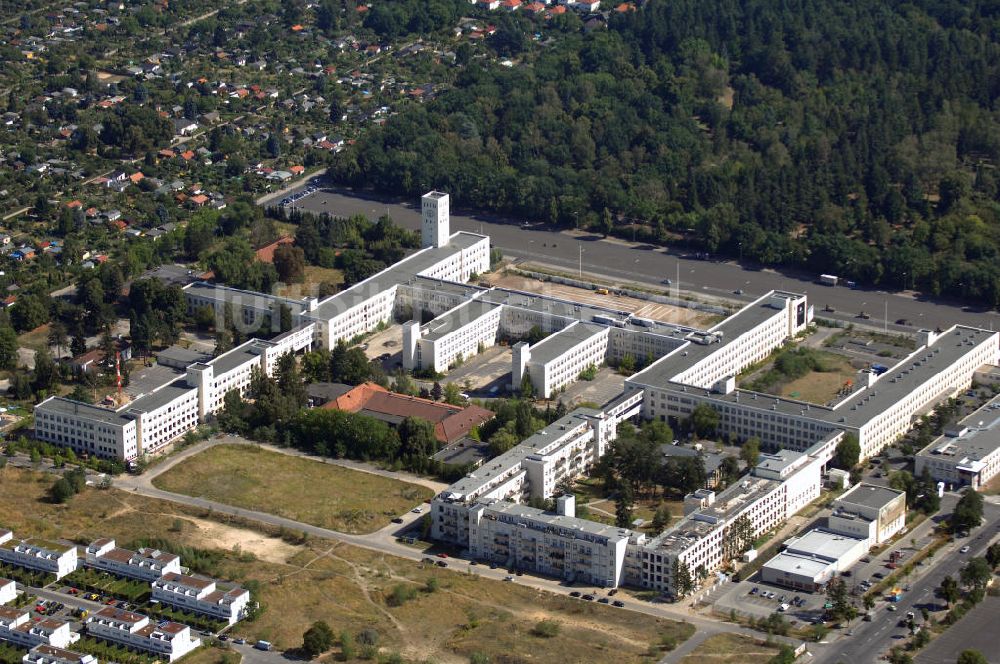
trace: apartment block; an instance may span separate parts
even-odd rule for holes
[[[76,547],[63,545],[58,543],[32,539],[26,540],[15,540],[12,532],[8,530],[0,530],[0,561],[21,567],[53,574],[59,579],[76,570],[78,564]]]
[[[469,553],[473,558],[493,562],[506,567],[533,571],[569,581],[596,585],[602,587],[617,587],[621,580],[627,546],[630,540],[644,537],[628,530],[576,518],[569,514],[555,514],[515,503],[498,502],[491,504],[478,503],[470,512]]]
[[[225,621],[230,625],[234,624],[245,615],[250,598],[249,591],[239,587],[225,589],[217,588],[217,582],[213,579],[203,578],[175,573],[168,573],[152,582],[152,599],[181,609],[195,612]]]
[[[151,582],[167,574],[179,574],[181,570],[180,558],[176,555],[158,550],[144,547],[136,551],[117,547],[114,539],[100,537],[87,546],[85,562],[87,566],[119,576]]]
[[[22,664],[98,664],[97,658],[92,655],[79,653],[73,651],[44,644],[34,646],[22,657]]]
[[[0,579],[0,605],[8,604],[16,599],[17,595],[16,583],[12,580],[6,579]]]
[[[78,640],[79,636],[71,632],[69,623],[64,622],[51,618],[44,618],[36,622],[31,620],[30,612],[26,610],[0,607],[0,640],[9,642],[20,648],[32,648],[38,645],[47,645],[62,648],[68,647],[71,642]]]
[[[556,486],[561,480],[580,476],[599,458],[615,435],[615,428],[620,421],[592,409],[578,408],[528,438],[516,447],[480,466],[432,499],[432,537],[462,545],[468,543],[470,511],[477,503],[498,501],[519,502],[533,496],[545,499],[552,497]]]
[[[175,622],[165,621],[154,623],[146,616],[106,606],[90,616],[86,621],[88,632],[93,637],[140,650],[161,657],[171,663],[202,645],[200,639],[192,637],[189,627]]]

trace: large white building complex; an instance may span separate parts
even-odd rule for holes
[[[512,343],[511,384],[516,388],[529,380],[536,394],[551,398],[591,367],[633,358],[645,368],[626,380],[621,394],[599,409],[577,409],[442,491],[432,502],[432,537],[468,550],[473,556],[557,576],[611,586],[627,584],[675,593],[680,570],[697,579],[742,554],[754,539],[783,522],[819,495],[822,474],[844,436],[856,436],[865,459],[897,440],[918,417],[970,385],[979,369],[998,364],[1000,334],[958,324],[942,332],[920,330],[915,351],[882,373],[866,372],[848,393],[822,405],[737,388],[737,376],[807,330],[814,315],[805,295],[772,290],[706,330],[640,318],[630,313],[549,296],[465,282],[490,269],[489,237],[450,230],[448,194],[433,191],[422,197],[422,248],[373,276],[325,299],[280,297],[198,282],[184,288],[190,313],[205,306],[230,317],[248,335],[261,335],[214,359],[174,352],[169,362],[189,362],[183,375],[113,410],[52,396],[34,408],[37,438],[93,455],[131,460],[158,449],[219,411],[229,390],[246,391],[255,370],[271,374],[281,356],[315,347],[329,349],[396,320],[403,324],[402,364],[406,369],[441,372],[501,341]],[[655,537],[579,519],[565,500],[555,514],[522,506],[529,498],[554,499],[561,482],[584,474],[602,457],[624,419],[687,421],[698,406],[710,406],[718,415],[718,432],[737,442],[756,436],[769,451],[747,477],[717,494],[704,489],[686,498],[685,518]],[[997,440],[984,420],[924,451],[917,459],[945,482],[978,486],[998,470]],[[898,519],[894,506],[875,515],[860,493],[851,492],[854,502],[844,499],[834,520],[843,527],[868,528],[856,538],[874,542],[891,537]],[[88,552],[88,563],[124,573],[139,564],[124,553]]]
[[[882,375],[870,371],[853,391],[832,404],[820,405],[738,389],[735,378],[743,369],[761,361],[808,327],[813,315],[804,295],[771,291],[707,331],[673,328],[626,316],[581,316],[559,325],[559,306],[529,324],[547,323],[543,330],[556,333],[533,346],[521,342],[513,348],[512,383],[528,377],[539,393],[548,396],[588,366],[637,349],[631,339],[641,335],[658,341],[644,352],[654,360],[644,370],[627,379],[624,393],[602,410],[577,410],[442,491],[432,502],[433,537],[467,548],[472,556],[568,579],[609,586],[625,584],[677,594],[680,569],[696,581],[744,553],[754,539],[786,520],[819,496],[823,472],[845,434],[857,436],[863,459],[877,453],[907,431],[919,415],[969,386],[978,368],[998,363],[998,333],[957,325],[943,332],[921,331],[917,349]],[[718,494],[702,489],[685,499],[685,518],[655,538],[574,518],[570,512],[549,513],[517,505],[530,497],[553,498],[560,480],[584,473],[604,452],[621,420],[638,415],[646,419],[684,421],[703,403],[719,413],[718,431],[739,442],[755,436],[778,453],[764,455],[749,476]],[[902,527],[906,507],[897,491],[885,496],[870,487],[858,487],[839,499],[829,527],[837,541],[810,558],[796,548],[775,564],[804,565],[795,587],[810,588],[842,567],[850,557],[893,536]],[[819,534],[801,543],[804,547],[824,538]]]

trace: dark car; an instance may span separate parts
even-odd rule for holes
[[[618,607],[624,607],[625,605],[623,601],[619,600],[615,600],[613,603],[613,606]]]
[[[587,594],[582,596],[582,600],[583,599],[587,601],[593,601],[595,600],[595,596],[591,594]]]
[[[438,567],[447,567],[448,563],[443,560],[440,560],[436,563]]]
[[[392,523],[401,524],[405,521],[400,517],[397,517],[392,519]]]
[[[608,597],[600,597],[602,598],[598,599],[598,603],[607,604],[611,601]]]
[[[581,592],[579,591],[573,591],[569,593],[569,597],[577,598],[581,597]]]
[[[884,574],[881,572],[877,572],[873,574],[873,578],[879,579],[883,579],[884,578]]]

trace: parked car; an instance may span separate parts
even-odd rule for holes
[[[966,554],[970,551],[970,547],[968,545],[961,547],[960,552],[962,554]]]
[[[392,519],[392,523],[400,524],[404,522],[404,521],[401,517],[397,517]]]
[[[582,600],[583,599],[587,601],[593,601],[596,599],[594,595],[590,594],[587,594],[582,596]]]
[[[619,600],[615,600],[612,604],[616,607],[624,607],[625,605],[623,601]]]
[[[569,593],[570,598],[571,597],[578,598],[583,594],[579,591],[573,591]]]
[[[607,604],[611,601],[608,597],[602,597],[598,599],[598,603]]]

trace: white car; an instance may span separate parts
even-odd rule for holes
[[[970,551],[970,547],[968,545],[961,547],[960,552],[962,554],[966,554]]]
[[[412,513],[419,514],[423,511],[421,507],[416,507],[411,510]]]

